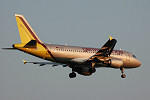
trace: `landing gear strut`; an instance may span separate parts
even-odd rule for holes
[[[96,72],[96,71],[95,67],[94,69],[95,63],[92,63],[92,67],[88,69],[90,70],[89,71],[91,74]]]
[[[120,68],[121,72],[122,73],[121,78],[125,78],[126,76],[124,73],[124,68]]]

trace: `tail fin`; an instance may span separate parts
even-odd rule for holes
[[[15,14],[16,19],[17,23],[20,36],[22,44],[23,43],[27,43],[32,40],[35,40],[39,43],[43,42],[38,38],[38,37],[34,31],[26,20],[23,15],[21,15]]]

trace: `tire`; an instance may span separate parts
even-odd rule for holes
[[[76,73],[73,72],[69,74],[70,79],[71,78],[75,78],[76,77]]]
[[[121,78],[125,78],[126,76],[124,73],[122,76],[121,74]]]

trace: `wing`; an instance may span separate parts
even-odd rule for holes
[[[101,47],[103,48],[99,49],[99,51],[94,55],[88,59],[88,61],[93,62],[95,62],[99,60],[104,59],[106,57],[110,56],[111,53],[114,48],[117,41],[117,40],[109,36],[111,38]]]
[[[52,67],[56,66],[61,65],[64,67],[67,67],[69,65],[65,64],[58,63],[48,62],[28,62],[24,60],[23,59],[24,64],[29,63],[35,64],[39,64],[39,66],[43,66],[47,64],[53,65],[52,66]]]

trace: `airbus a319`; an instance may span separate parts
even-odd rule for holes
[[[70,78],[74,78],[76,77],[76,73],[87,76],[89,76],[96,72],[96,68],[106,67],[107,68],[113,68],[120,69],[122,74],[121,75],[122,78],[124,78],[127,76],[124,73],[124,69],[136,68],[140,66],[141,66],[141,62],[136,58],[136,56],[129,52],[120,50],[113,50],[116,44],[117,40],[111,37],[110,38],[102,47],[98,49],[98,48],[81,47],[75,46],[59,45],[49,44],[43,43],[36,34],[31,27],[24,17],[23,15],[15,14],[16,19],[20,36],[21,40],[21,43],[12,45],[13,48],[3,48],[6,49],[12,49],[19,50],[26,53],[43,59],[49,61],[47,62],[28,62],[23,60],[25,65],[27,63],[39,64],[39,66],[43,66],[47,64],[51,64],[53,68],[55,66],[61,65],[64,67],[69,67],[73,70],[72,71],[69,75]]]

